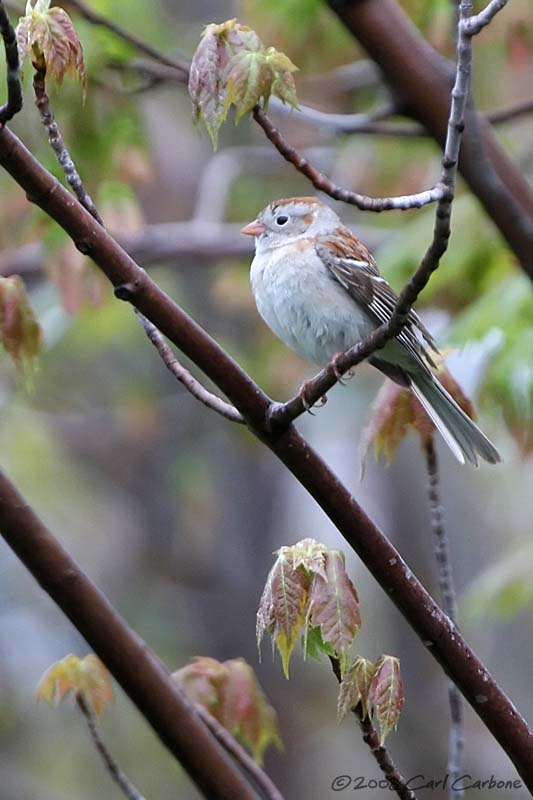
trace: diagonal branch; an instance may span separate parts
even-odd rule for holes
[[[319,171],[300,153],[287,142],[262,109],[257,106],[253,111],[253,117],[264,131],[267,137],[286,160],[294,166],[296,170],[305,176],[317,190],[324,192],[334,199],[353,205],[362,210],[377,212],[389,210],[404,210],[419,208],[442,199],[445,194],[445,189],[440,183],[428,190],[415,194],[404,196],[380,198],[369,197],[336,185],[329,178]]]
[[[102,739],[97,725],[95,717],[89,705],[81,692],[76,697],[76,702],[79,709],[86,720],[90,735],[95,747],[100,755],[108,772],[112,779],[118,786],[124,795],[129,800],[145,800],[144,798],[120,768],[109,750]]]
[[[13,133],[5,129],[0,132],[0,163],[34,202],[38,205],[66,231],[80,250],[92,258],[116,288],[116,296],[128,300],[209,377],[238,409],[252,432],[272,450],[316,501],[368,568],[433,656],[441,665],[512,760],[527,786],[533,791],[532,733],[516,708],[412,572],[397,551],[325,463],[291,425],[280,433],[273,432],[269,424],[269,414],[274,404],[261,389],[211,337],[153,282],[150,278],[72,196],[33,157]],[[27,566],[37,573],[43,565],[44,554],[22,540],[16,514],[12,521],[10,543]],[[7,507],[13,515],[13,504],[19,513],[26,507],[20,497],[6,507],[0,485],[0,531],[6,536],[5,516]],[[69,601],[67,613],[78,623],[75,609]],[[93,647],[110,669],[109,660]]]
[[[198,715],[220,743],[256,784],[259,789],[264,800],[283,800],[282,795],[267,775],[233,735],[225,728],[200,704],[196,704],[195,708]]]
[[[244,424],[244,419],[236,408],[207,390],[179,361],[172,350],[156,327],[139,312],[136,312],[147,336],[158,352],[163,362],[167,368],[182,385],[197,399],[204,405],[230,421]]]
[[[177,758],[206,797],[215,800],[255,800],[256,796],[247,782],[227,757],[225,751],[198,717],[194,706],[159,659],[126,623],[43,524],[4,474],[0,470],[0,531],[6,542],[80,632],[155,731],[164,744]]]

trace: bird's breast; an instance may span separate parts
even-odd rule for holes
[[[289,347],[308,360],[323,367],[333,356],[356,343],[374,328],[375,324],[330,274],[327,268],[312,248],[301,249],[291,248],[290,253],[282,247],[268,254],[254,257],[251,268],[251,285],[259,312],[272,331]]]

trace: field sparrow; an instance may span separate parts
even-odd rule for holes
[[[389,319],[398,298],[379,272],[375,260],[365,246],[345,227],[332,209],[315,197],[297,197],[272,202],[241,232],[255,237],[256,252],[251,267],[251,286],[259,312],[272,331],[289,347],[308,360],[322,367]],[[492,464],[501,460],[497,450],[446,391],[430,369],[435,366],[429,350],[438,352],[433,339],[415,312],[411,311],[406,324],[398,336],[367,360],[395,382],[412,390],[458,460],[478,465],[477,455]]]

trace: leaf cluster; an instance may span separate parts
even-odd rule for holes
[[[305,538],[292,547],[283,547],[276,551],[277,559],[268,576],[257,615],[257,640],[260,645],[265,632],[269,633],[281,656],[284,673],[288,677],[290,659],[298,638],[303,637],[304,653],[315,656],[319,651],[338,659],[343,674],[347,667],[349,651],[361,624],[359,601],[356,589],[346,572],[344,556],[340,551],[330,550],[316,540]]]
[[[257,762],[262,763],[265,749],[272,744],[282,747],[277,724],[276,714],[273,708],[268,702],[259,684],[251,667],[241,657],[220,662],[211,657],[197,657],[188,665],[175,672],[173,676],[183,686],[190,698],[201,705],[225,728],[248,748]]]
[[[34,67],[40,70],[45,69],[47,73],[52,75],[60,85],[67,74],[73,77],[78,74],[85,92],[87,80],[82,46],[70,17],[63,9],[57,6],[50,7],[50,0],[28,0],[24,16],[20,18],[16,33],[20,61],[22,65],[26,58],[30,58]]]
[[[43,700],[50,705],[57,706],[69,695],[76,697],[80,694],[86,703],[97,717],[114,698],[111,682],[108,671],[95,654],[89,654],[83,658],[70,655],[52,665],[44,674],[40,680],[36,691],[38,700]]]
[[[231,106],[235,106],[237,123],[261,101],[266,108],[271,94],[276,96],[293,107],[297,106],[296,92],[292,73],[298,69],[287,56],[273,47],[265,47],[255,31],[233,19],[220,24],[211,24],[206,27],[191,63],[189,83],[189,93],[192,101],[195,121],[203,121],[211,138],[213,147],[217,146],[218,131],[226,119]]]
[[[346,714],[360,704],[363,717],[376,720],[378,724],[380,733],[380,744],[383,745],[389,733],[396,728],[404,701],[404,694],[399,661],[396,657],[388,655],[382,655],[374,664],[359,655],[346,673],[341,683],[337,708],[339,720],[343,719]]]

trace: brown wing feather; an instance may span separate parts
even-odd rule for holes
[[[388,322],[394,310],[398,297],[382,276],[373,257],[365,246],[347,229],[343,227],[341,235],[320,236],[316,246],[316,252],[329,270],[333,278],[338,281],[355,300],[368,307],[369,312],[373,314],[379,323]],[[434,340],[415,312],[411,310],[406,323],[397,338],[417,360],[434,367],[435,363],[416,334],[416,328],[432,349],[438,353]]]

